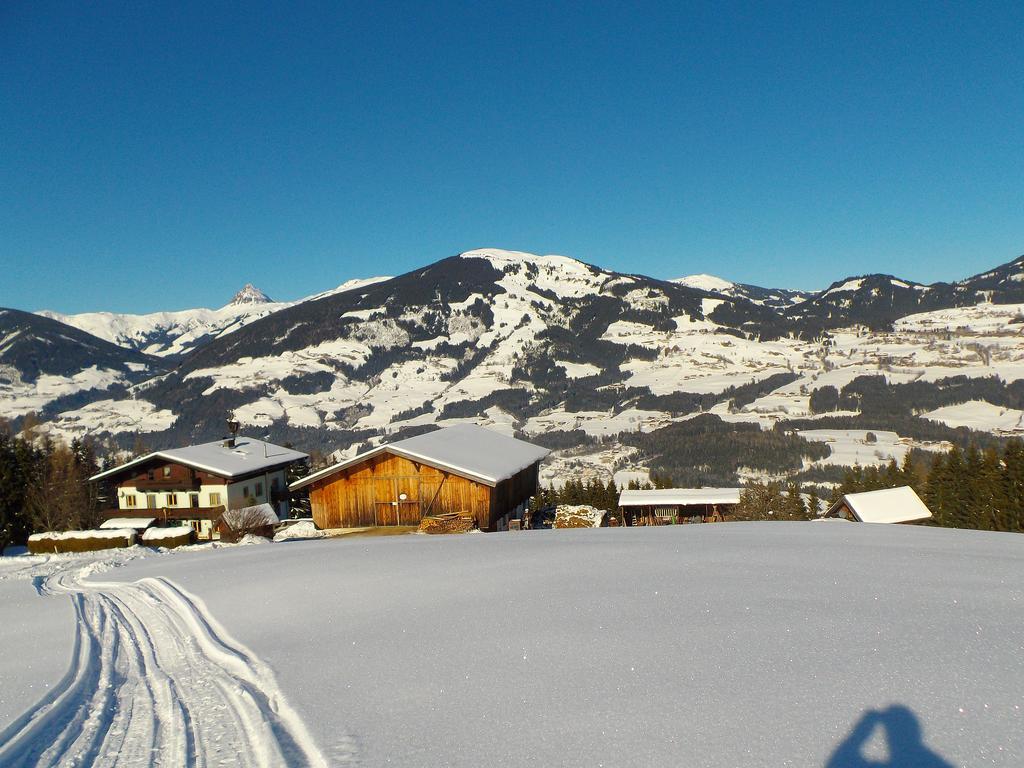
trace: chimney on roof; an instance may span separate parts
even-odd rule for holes
[[[229,417],[227,424],[230,435],[223,441],[223,446],[227,448],[233,448],[235,445],[235,438],[239,429],[239,422]]]

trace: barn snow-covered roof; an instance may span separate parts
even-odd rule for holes
[[[548,449],[471,424],[460,424],[391,443],[360,454],[301,479],[291,485],[292,490],[300,488],[362,462],[366,459],[384,453],[390,453],[427,464],[493,486],[548,456]]]
[[[857,493],[846,494],[830,508],[826,514],[830,515],[837,511],[844,503],[859,522],[886,523],[899,523],[930,518],[931,512],[911,487],[904,486],[895,488]]]
[[[223,477],[231,478],[250,474],[307,458],[307,454],[249,437],[237,437],[233,446],[226,446],[223,440],[202,444],[158,451],[143,456],[119,466],[92,476],[89,480],[98,480],[121,473],[125,470],[156,458],[185,465]]]

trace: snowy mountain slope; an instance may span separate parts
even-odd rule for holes
[[[159,362],[141,353],[123,348],[55,320],[18,310],[0,308],[0,416],[14,418],[49,407],[56,401],[70,405],[84,402],[107,390],[120,390],[159,369]]]
[[[216,394],[244,422],[268,428],[280,422],[308,429],[324,427],[370,432],[419,425],[422,415],[462,412],[470,404],[534,392],[531,414],[558,402],[570,381],[587,382],[586,389],[624,383],[632,376],[632,357],[651,357],[652,350],[629,339],[608,338],[609,329],[624,323],[651,330],[664,343],[699,332],[727,345],[756,333],[770,337],[777,325],[777,315],[744,299],[713,298],[705,292],[640,276],[618,275],[563,257],[485,249],[468,252],[390,280],[283,309],[190,354],[173,374],[140,395],[166,409],[189,413]],[[595,375],[572,379],[567,368],[549,363],[553,359],[571,367],[574,373],[594,371]]]
[[[708,274],[698,274],[675,279],[672,282],[693,288],[732,297],[743,297],[755,303],[780,311],[804,301],[813,296],[814,292],[785,289],[764,288],[752,285],[736,283]]]
[[[70,325],[120,346],[161,357],[178,358],[212,340],[233,332],[256,320],[290,306],[388,279],[384,276],[374,278],[350,280],[331,290],[292,302],[273,302],[264,292],[247,283],[228,304],[218,309],[203,308],[151,313],[141,315],[105,312],[82,313],[69,315],[46,310],[36,313]]]
[[[994,285],[990,292],[919,285],[887,276],[852,277],[781,311],[714,278],[687,279],[688,284],[612,272],[565,257],[478,248],[400,276],[344,286],[254,319],[184,355],[175,369],[136,386],[125,397],[101,398],[87,408],[67,407],[49,426],[64,437],[106,432],[126,442],[133,431],[148,433],[153,443],[172,444],[217,437],[229,412],[249,428],[308,449],[352,452],[362,445],[467,419],[548,442],[559,451],[547,466],[582,476],[645,476],[645,450],[619,441],[618,433],[649,434],[708,412],[725,424],[772,426],[792,422],[794,431],[823,429],[853,434],[897,431],[903,446],[935,447],[943,440],[966,439],[954,427],[990,423],[1002,433],[1003,420],[927,419],[923,412],[976,400],[1004,410],[1024,409],[1024,353],[1022,304],[980,303],[949,307],[949,302],[1011,297],[1020,267],[1001,268],[955,285]],[[882,462],[895,452],[853,446],[864,461]],[[823,408],[815,393],[833,388],[841,403]],[[876,383],[892,389],[894,406],[886,406]],[[742,476],[757,476],[754,467],[736,469]],[[814,466],[831,467],[836,461],[815,459]]]
[[[896,320],[911,314],[947,309],[971,307],[982,303],[1005,304],[1024,303],[1024,255],[993,270],[953,283],[936,283],[925,285],[887,275],[875,274],[848,278],[835,282],[827,289],[785,310],[785,316],[796,324],[805,335],[834,328],[861,325],[878,330],[889,329]]]

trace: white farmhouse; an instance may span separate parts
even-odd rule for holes
[[[107,518],[155,518],[159,524],[187,524],[192,526],[199,538],[214,538],[216,520],[228,509],[236,509],[255,504],[269,503],[282,518],[288,515],[287,469],[291,464],[307,460],[307,454],[252,438],[241,436],[208,443],[154,452],[93,476],[90,480],[110,482],[116,492],[117,508],[105,511]]]

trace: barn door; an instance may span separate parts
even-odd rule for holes
[[[395,478],[397,497],[398,524],[408,526],[418,525],[421,518],[420,491],[419,476],[400,476]]]
[[[398,525],[398,495],[394,477],[390,476],[374,478],[376,510],[376,517],[375,524],[379,526],[391,526]]]

